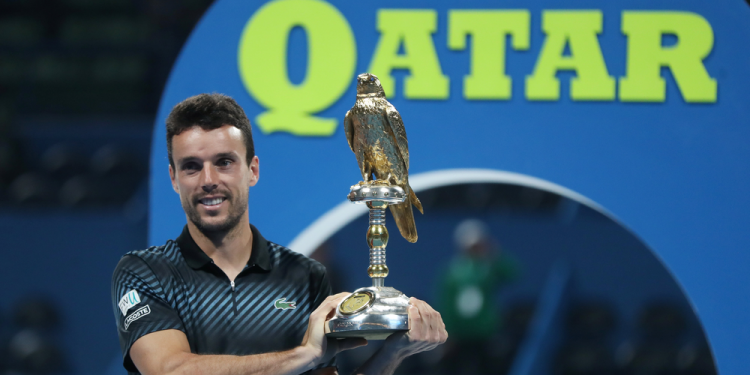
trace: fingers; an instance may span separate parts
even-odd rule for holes
[[[417,342],[426,341],[429,327],[429,322],[426,321],[426,317],[422,314],[421,305],[421,301],[412,297],[410,300],[411,305],[409,308],[410,329],[409,334],[410,341]]]
[[[309,348],[317,358],[323,361],[336,353],[338,349],[338,345],[327,345],[331,341],[326,339],[325,334],[326,326],[325,322],[329,316],[333,314],[339,302],[350,293],[340,293],[328,297],[309,315],[308,326],[302,341],[302,345]],[[356,345],[357,343],[346,344],[349,345]]]
[[[346,297],[352,293],[349,292],[343,292],[328,296],[324,301],[323,303],[332,303],[336,306],[342,300]]]
[[[336,307],[341,300],[346,297],[349,293],[339,293],[339,294],[328,296],[320,305],[317,309],[310,314],[308,322],[308,329],[303,338],[303,343],[306,343],[311,337],[320,337],[325,334],[325,322],[335,311]]]
[[[349,295],[352,294],[347,292],[343,292],[328,297],[325,302],[329,303],[329,307],[325,316],[324,320],[330,320],[335,314],[336,308],[341,301]]]
[[[310,319],[313,320],[328,320],[335,311],[336,308],[340,301],[351,293],[346,292],[342,292],[328,297],[324,300],[316,310],[311,314]]]
[[[437,345],[442,344],[447,340],[448,334],[445,328],[445,325],[443,320],[441,314],[426,303],[424,303],[425,307],[429,309],[429,313],[431,321],[431,328],[434,335],[433,339]]]
[[[346,292],[342,292],[332,295],[328,296],[323,302],[321,305],[323,304],[330,303],[338,304],[342,299],[351,294],[352,293]]]
[[[436,313],[426,302],[419,300],[419,304],[420,314],[422,315],[425,322],[425,339],[429,344],[434,344],[438,343],[438,335],[436,327],[437,324],[435,315]]]
[[[409,331],[408,335],[411,341],[420,341],[424,340],[425,334],[425,323],[418,306],[414,299],[412,297],[411,305],[408,310],[409,316]]]
[[[440,313],[436,311],[427,303],[418,299],[412,297],[410,301],[412,305],[410,308],[410,323],[414,322],[413,328],[417,337],[413,338],[432,344],[437,345],[444,343],[447,339],[448,335]],[[412,309],[417,310],[412,313]],[[415,318],[412,320],[412,315]]]
[[[396,333],[387,338],[385,345],[395,349],[407,356],[433,349],[447,340],[447,333],[441,315],[425,302],[415,298],[411,298],[408,309],[409,329],[407,333]]]
[[[442,318],[442,317],[438,311],[438,315],[440,316],[441,328],[441,343],[445,343],[447,340],[449,336],[446,327]]]

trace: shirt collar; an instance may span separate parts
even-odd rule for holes
[[[189,266],[194,269],[198,269],[212,262],[211,258],[196,244],[189,231],[186,224],[183,230],[176,240],[182,254]],[[263,270],[268,271],[271,269],[271,264],[268,246],[268,242],[251,223],[250,227],[253,235],[251,255],[247,263],[248,267],[256,266]]]

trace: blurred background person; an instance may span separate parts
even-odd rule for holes
[[[454,231],[454,238],[457,254],[451,261],[439,284],[439,306],[449,334],[449,338],[445,360],[448,365],[445,369],[454,374],[484,374],[495,373],[496,364],[490,359],[493,340],[497,335],[502,323],[502,314],[496,297],[500,288],[518,277],[519,271],[518,262],[500,248],[496,239],[492,237],[485,222],[475,219],[467,219],[460,223]]]

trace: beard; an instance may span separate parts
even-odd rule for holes
[[[202,197],[197,198],[190,202],[183,202],[183,206],[188,218],[196,227],[199,231],[208,237],[218,234],[226,234],[236,227],[241,220],[248,208],[248,195],[238,197],[236,201],[234,195],[228,192],[221,192],[226,198],[226,202],[229,203],[229,211],[226,217],[223,221],[210,223],[203,220],[197,208],[199,201]]]

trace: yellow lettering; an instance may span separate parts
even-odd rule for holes
[[[395,92],[395,81],[391,73],[393,69],[409,69],[409,76],[405,78],[404,87],[405,98],[418,99],[446,99],[449,95],[449,78],[443,75],[431,36],[437,30],[437,13],[433,10],[400,10],[382,9],[378,11],[377,26],[381,36],[377,46],[368,71],[378,76],[381,83],[388,97],[393,97]],[[403,42],[404,54],[398,54],[398,50]]]
[[[558,70],[575,70],[577,77],[571,80],[570,96],[574,100],[615,100],[615,80],[608,73],[597,38],[602,29],[602,13],[596,9],[591,11],[543,11],[543,29],[547,36],[532,76],[526,77],[526,97],[530,100],[558,100],[560,96],[560,84],[556,76]],[[570,57],[562,56],[567,42],[570,49]]]
[[[620,79],[619,95],[621,101],[665,102],[666,84],[660,73],[661,67],[668,67],[671,71],[683,97],[686,102],[717,102],[717,81],[710,77],[702,61],[711,52],[713,45],[713,31],[710,24],[700,15],[686,12],[668,12],[624,11],[622,17],[622,32],[628,37],[627,76]],[[676,35],[678,41],[676,45],[666,47],[662,46],[662,37],[666,34]]]
[[[515,50],[525,50],[529,48],[530,13],[526,10],[512,11],[478,10],[450,10],[448,15],[449,33],[448,45],[451,50],[465,50],[467,37],[471,35],[472,46],[470,74],[464,77],[464,98],[469,99],[511,99],[512,79],[505,74],[505,50],[506,36],[511,35],[512,45]]]
[[[249,93],[268,110],[256,117],[257,126],[265,133],[283,131],[298,135],[328,136],[334,133],[338,122],[336,118],[319,118],[311,115],[330,106],[342,95],[352,82],[356,61],[356,44],[350,27],[343,15],[335,8],[326,2],[317,0],[279,0],[269,2],[258,10],[250,19],[242,32],[238,54],[238,66],[241,79]],[[308,43],[308,64],[304,81],[296,86],[289,81],[287,69],[287,46],[289,33],[296,26],[302,27],[306,32]]]

